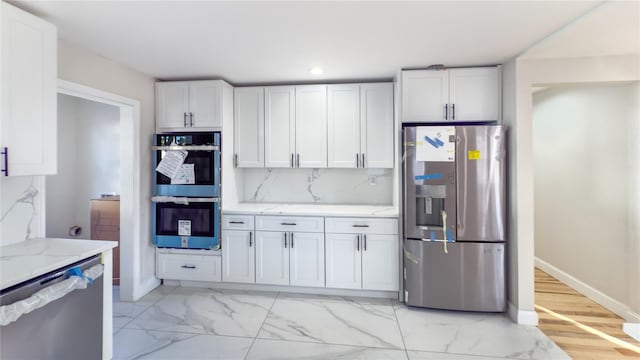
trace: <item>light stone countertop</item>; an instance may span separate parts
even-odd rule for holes
[[[239,203],[222,209],[222,214],[244,214],[301,216],[352,217],[369,217],[392,218],[397,218],[399,214],[398,208],[390,205],[363,205],[331,204],[288,204],[266,203]]]
[[[113,241],[46,238],[36,238],[0,247],[0,289],[4,289],[42,275],[73,263],[104,252],[117,246],[117,242]]]

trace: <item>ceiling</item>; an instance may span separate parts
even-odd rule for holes
[[[640,54],[640,1],[612,1],[601,5],[594,11],[589,12],[578,20],[571,23],[527,50],[521,57],[525,58],[583,57],[596,56],[604,56],[634,54]]]
[[[340,80],[391,79],[399,68],[424,67],[434,63],[452,66],[495,64],[501,63],[523,52],[533,44],[600,4],[600,1],[420,1],[409,2],[393,1],[296,2],[246,1],[221,2],[201,1],[9,1],[14,4],[56,24],[61,38],[159,79],[223,78],[235,84],[310,82]],[[316,65],[325,69],[324,75],[311,75],[308,70]]]

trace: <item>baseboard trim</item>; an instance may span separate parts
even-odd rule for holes
[[[602,306],[631,323],[640,323],[640,315],[634,312],[625,304],[615,299],[581,281],[569,274],[537,257],[535,257],[535,266],[539,268],[567,285]]]
[[[148,279],[140,284],[140,285],[137,289],[136,293],[134,293],[134,301],[136,301],[143,297],[145,295],[150,292],[161,284],[160,280],[154,277]]]
[[[624,323],[623,326],[623,331],[630,336],[635,339],[635,340],[640,341],[640,323]]]
[[[512,321],[520,325],[538,326],[538,316],[536,311],[532,310],[521,310],[516,307],[513,303],[509,302],[508,305],[508,315]]]
[[[393,291],[354,290],[346,289],[338,289],[310,287],[286,286],[255,284],[245,284],[239,283],[217,282],[189,281],[173,280],[164,280],[164,285],[191,287],[196,287],[226,290],[259,291],[293,293],[335,296],[358,297],[383,298],[398,299],[398,291]]]

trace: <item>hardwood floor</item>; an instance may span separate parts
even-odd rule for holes
[[[539,328],[574,359],[614,360],[619,359],[640,359],[640,343],[629,336],[622,331],[623,319],[562,283],[536,267],[535,272],[535,304],[539,319]]]

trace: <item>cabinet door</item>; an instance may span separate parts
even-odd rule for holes
[[[393,117],[393,83],[376,83],[374,84],[361,84],[361,140],[362,166],[368,168],[393,168],[394,162],[394,139],[395,137]]]
[[[326,288],[336,288],[359,289],[362,287],[361,251],[359,239],[360,235],[354,234],[326,234]]]
[[[398,291],[399,275],[399,244],[397,235],[363,235],[362,260],[362,288],[370,290],[379,290]]]
[[[264,167],[264,89],[261,87],[250,87],[246,88],[235,88],[234,93],[234,153],[237,167]]]
[[[402,122],[436,122],[443,121],[450,118],[450,110],[444,107],[448,106],[449,92],[449,87],[448,72],[445,70],[412,70],[412,71],[402,71]]]
[[[278,86],[274,87],[265,87],[265,167],[270,168],[280,168],[293,167],[293,158],[295,151],[295,88],[292,86]]]
[[[499,110],[498,67],[450,69],[450,89],[451,119],[457,121],[494,121],[499,120]]]
[[[327,168],[327,85],[296,86],[296,100],[295,104],[296,112],[296,162],[298,167],[303,168]]]
[[[189,126],[193,128],[221,128],[222,124],[222,81],[195,81],[189,83],[189,112],[190,110]]]
[[[2,91],[0,122],[0,146],[8,148],[8,176],[33,175],[48,175],[57,173],[57,35],[55,26],[2,1],[1,36],[1,83]]]
[[[156,126],[158,133],[165,129],[183,129],[189,126],[189,82],[161,82],[156,84]]]
[[[288,233],[282,232],[270,232],[256,231],[256,283],[278,285],[289,285],[289,260]]]
[[[356,84],[348,85],[328,85],[328,168],[355,168],[361,165],[358,157],[360,153],[360,85]],[[389,133],[389,137],[393,134]]]
[[[222,230],[222,259],[223,265],[222,280],[226,282],[255,283],[255,243],[252,231],[228,230]]]
[[[304,233],[292,232],[290,242],[290,284],[295,286],[324,287],[325,284],[324,233]]]

